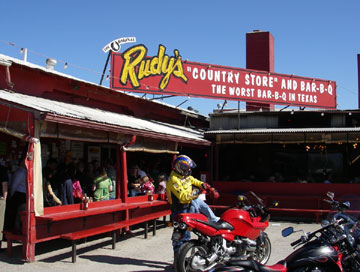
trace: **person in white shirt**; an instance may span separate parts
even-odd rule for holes
[[[26,190],[27,170],[25,164],[25,159],[21,159],[21,164],[13,174],[11,178],[8,183],[8,194],[7,198],[5,215],[4,230],[6,231],[19,232],[21,229],[21,225],[19,213],[24,210],[25,210],[26,206]]]

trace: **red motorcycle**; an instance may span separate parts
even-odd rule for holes
[[[237,205],[225,211],[218,222],[214,222],[208,221],[207,217],[203,214],[185,213],[177,215],[173,220],[174,231],[172,239],[176,241],[181,239],[187,230],[192,231],[199,238],[184,242],[180,248],[176,257],[176,267],[178,272],[189,271],[207,271],[219,264],[228,262],[232,257],[250,258],[264,264],[269,260],[271,252],[271,244],[267,235],[264,231],[268,227],[270,214],[269,213],[269,207],[266,207],[262,199],[252,192],[248,192],[245,196],[239,194]],[[277,206],[278,202],[274,202],[272,206]]]
[[[327,194],[330,200],[324,200],[328,202],[338,211],[327,220],[323,220],[321,228],[311,233],[304,233],[301,238],[291,243],[294,248],[299,247],[283,260],[272,266],[266,266],[253,260],[243,259],[237,259],[234,258],[224,265],[220,265],[211,271],[222,272],[238,271],[247,272],[261,271],[284,272],[349,272],[360,271],[360,221],[345,213],[344,211],[350,208],[350,203],[346,201],[342,203],[334,199],[334,194],[330,192]],[[282,235],[285,237],[295,232],[292,226],[282,230]]]

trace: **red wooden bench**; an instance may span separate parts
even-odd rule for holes
[[[44,215],[35,217],[35,221],[36,235],[32,237],[32,241],[33,245],[37,243],[51,240],[61,238],[74,241],[74,251],[76,256],[76,241],[80,239],[105,233],[112,232],[138,224],[145,223],[145,238],[147,238],[148,232],[148,222],[153,222],[153,234],[156,235],[156,219],[166,216],[170,214],[169,204],[163,200],[159,200],[147,201],[147,197],[135,197],[130,199],[130,203],[123,203],[119,200],[113,200],[89,203],[89,210],[80,210],[80,204],[69,205],[52,207],[44,209]],[[8,246],[8,255],[12,256],[12,241],[20,241],[23,245],[23,258],[26,239],[25,234],[15,234],[7,232],[6,234]],[[113,237],[114,243],[116,237]]]
[[[315,215],[316,223],[319,223],[319,220],[322,215],[331,213],[332,212],[331,210],[315,209],[307,209],[289,208],[270,208],[270,212],[276,211],[277,212],[281,212],[281,214],[288,213],[297,213],[295,214],[307,213]]]
[[[5,236],[7,244],[7,254],[10,258],[12,255],[12,247],[13,241],[18,241],[24,244],[25,236],[21,234],[15,234],[11,232],[7,231],[3,231],[3,233]]]
[[[72,262],[75,263],[76,261],[76,244],[78,240],[88,237],[110,232],[112,239],[112,249],[115,249],[116,245],[116,231],[126,227],[138,224],[144,222],[144,218],[134,218],[136,219],[131,219],[124,221],[98,227],[61,235],[60,238],[72,241]],[[168,210],[163,212],[158,212],[151,215],[153,223],[153,235],[156,235],[156,219],[169,214]],[[148,223],[149,220],[145,222],[145,228],[144,238],[146,239],[148,236]],[[149,219],[149,216],[146,218]]]

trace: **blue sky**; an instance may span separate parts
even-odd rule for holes
[[[58,1],[26,1],[14,0],[1,2],[0,53],[22,59],[18,49],[22,47],[28,48],[28,61],[45,66],[45,58],[50,57],[58,60],[57,70],[90,82],[99,83],[107,55],[101,50],[108,42],[121,37],[135,36],[138,43],[146,44],[150,55],[156,55],[159,43],[165,45],[170,55],[177,48],[183,58],[192,61],[233,67],[246,68],[246,33],[255,30],[270,31],[275,40],[275,72],[336,81],[338,109],[353,109],[358,108],[357,54],[360,54],[360,0],[337,1],[333,0],[253,1],[229,0],[213,1],[209,0],[155,1],[85,1],[81,0],[71,1],[66,0]],[[223,100],[191,98],[180,107],[192,106],[204,115],[212,112]],[[168,104],[177,105],[184,101],[187,97],[178,97],[164,100]],[[225,108],[238,108],[238,101],[229,101]],[[63,62],[68,62],[70,66],[64,71]],[[123,51],[133,44],[121,46]],[[240,102],[241,109],[245,107],[245,102]],[[108,81],[104,81],[104,85],[108,86]]]

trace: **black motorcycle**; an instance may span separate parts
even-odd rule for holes
[[[345,210],[349,209],[350,203],[346,201],[342,203],[335,200],[333,193],[330,192],[326,195],[330,198],[325,200],[333,206],[337,211],[328,220],[324,220],[320,225],[323,227],[311,233],[304,233],[301,238],[291,243],[294,248],[301,246],[283,260],[274,265],[270,266],[263,265],[253,260],[246,259],[233,259],[224,266],[218,267],[212,271],[225,271],[279,271],[284,272],[286,271],[305,272],[354,271],[360,271],[360,221],[345,213]],[[284,238],[295,232],[292,226],[281,231]]]

